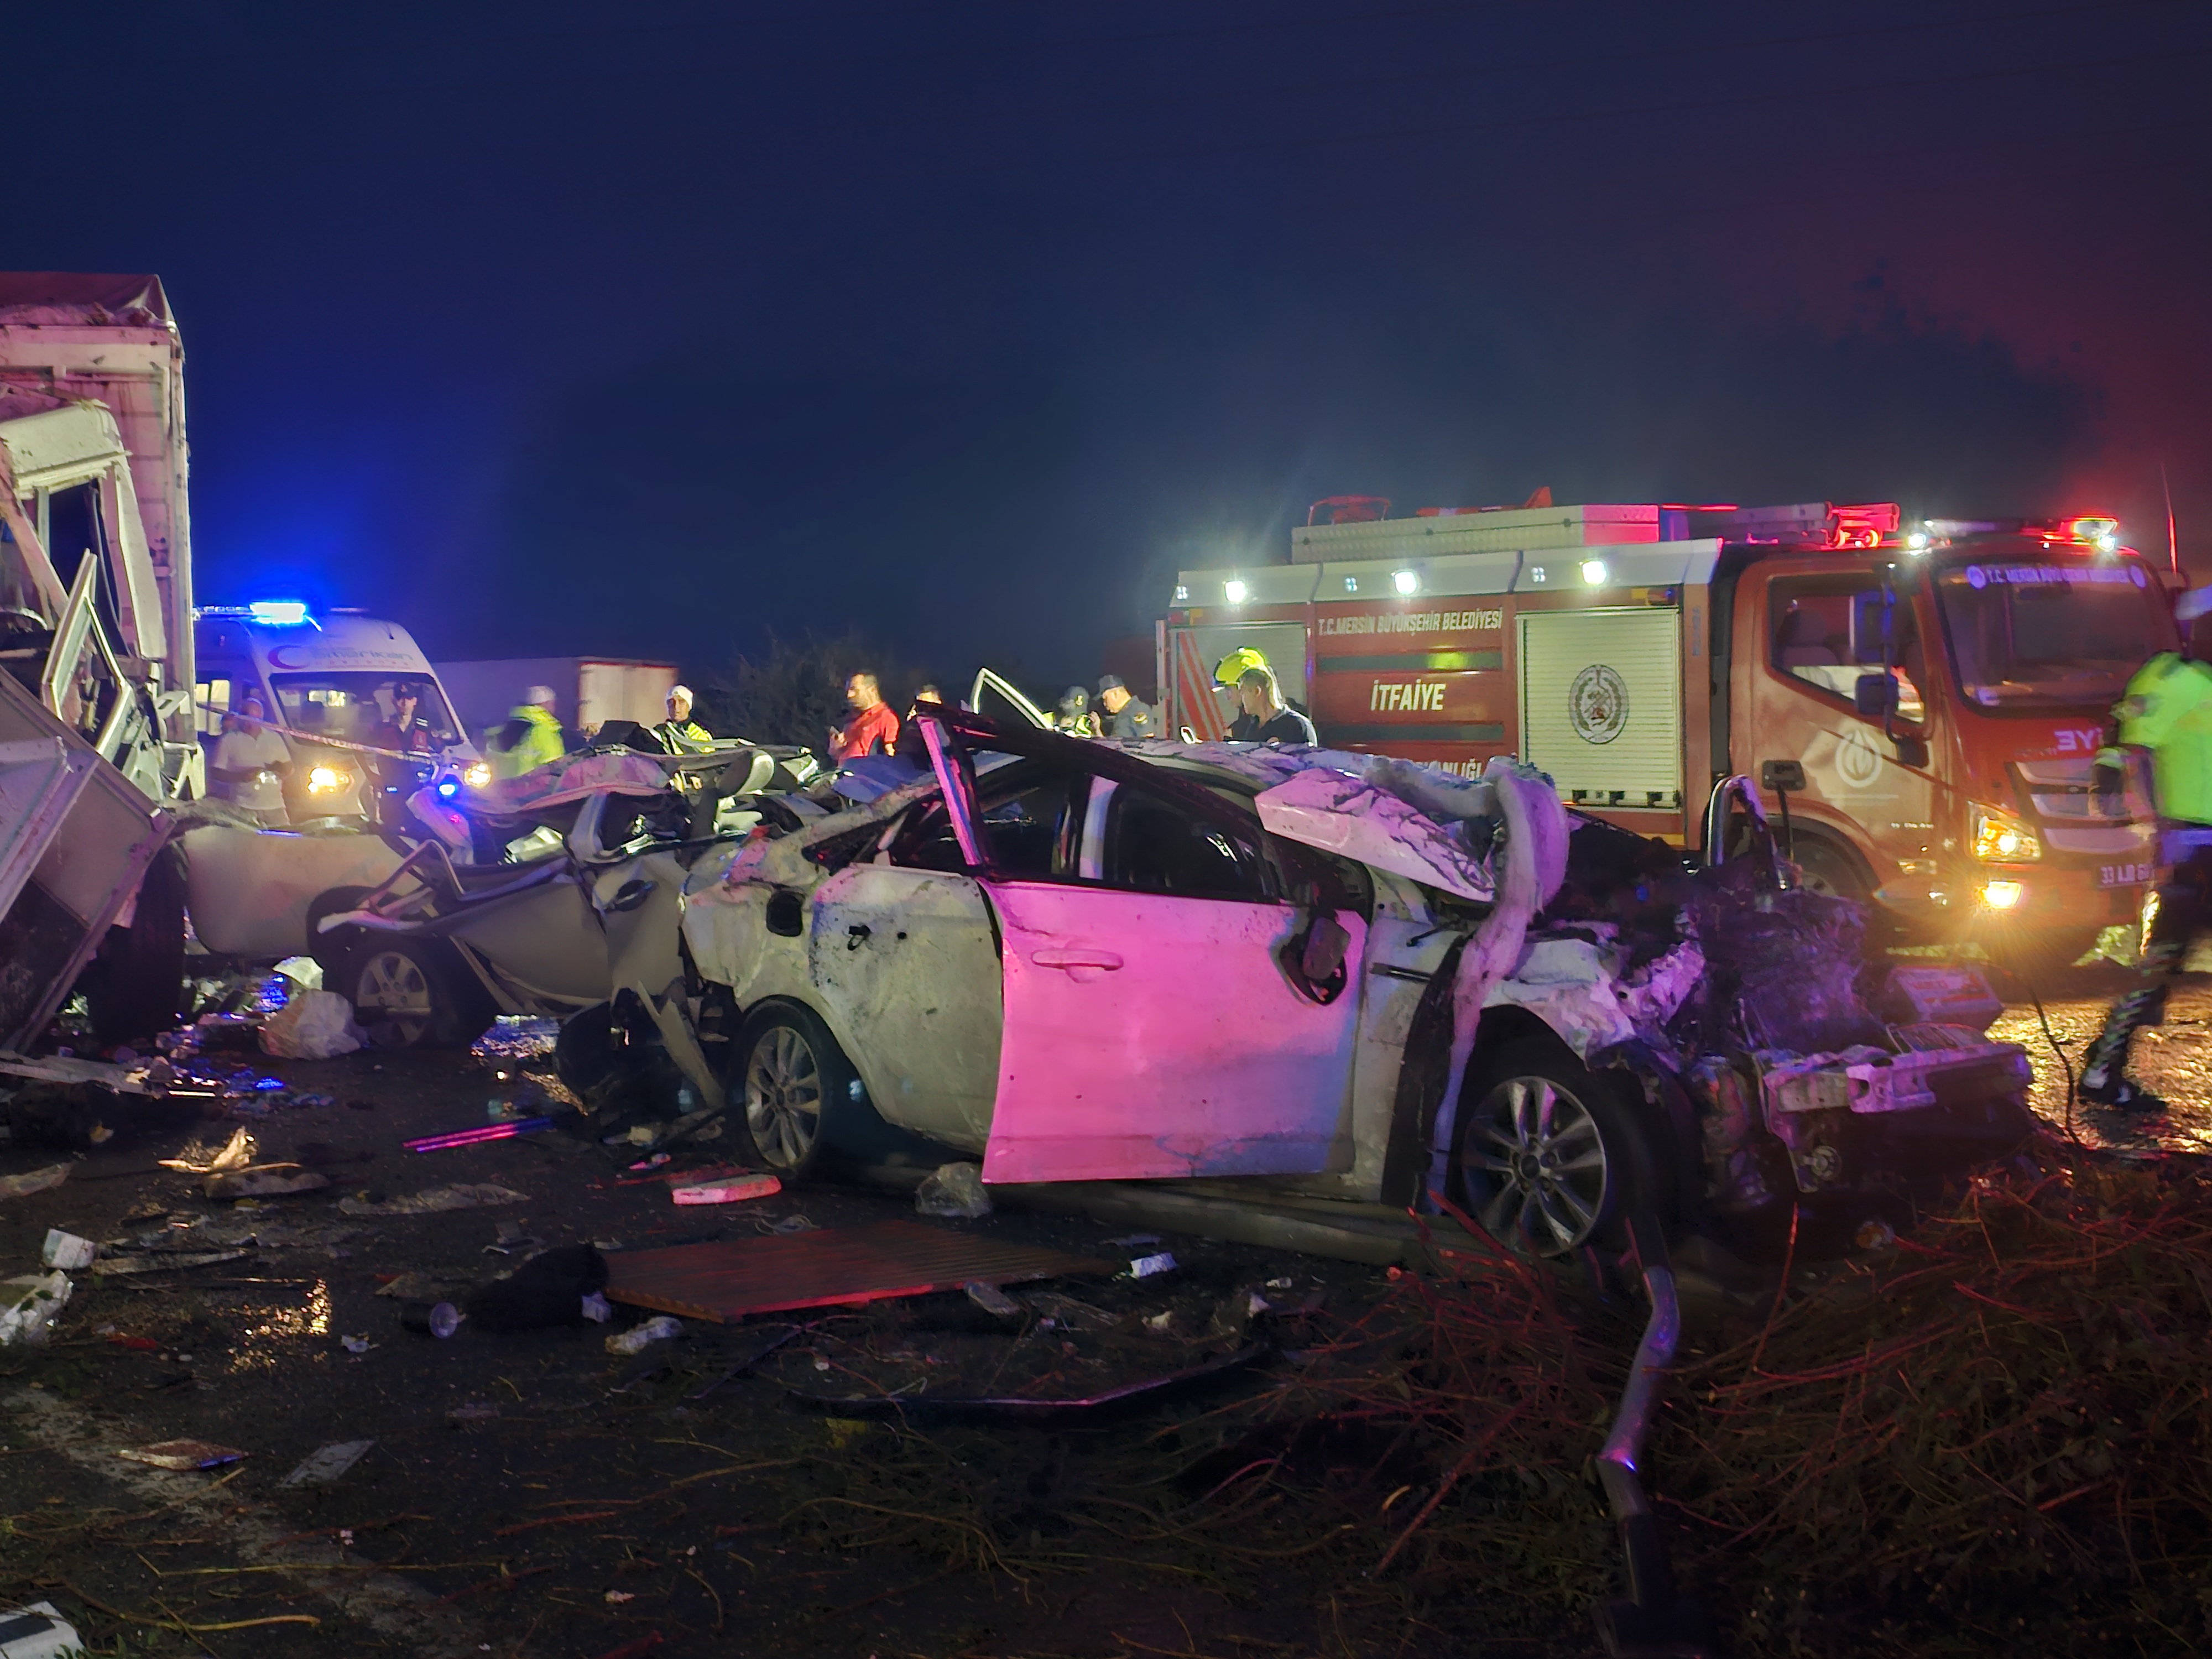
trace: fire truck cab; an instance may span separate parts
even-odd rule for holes
[[[1807,884],[1880,905],[1917,936],[2005,941],[2078,955],[2104,927],[2136,918],[2155,860],[2152,808],[2138,774],[2118,798],[2094,792],[2091,773],[2125,682],[2147,659],[2177,644],[2168,576],[2120,542],[2112,520],[1928,521],[1904,527],[1895,504],[1764,507],[1617,505],[1431,511],[1397,520],[1374,497],[1320,504],[1283,565],[1182,572],[1157,639],[1167,728],[1219,738],[1232,712],[1212,666],[1237,646],[1257,646],[1328,744],[1477,771],[1491,755],[1513,754],[1548,771],[1570,805],[1704,856],[1708,795],[1722,778],[1747,774],[1787,816],[1787,836]]]

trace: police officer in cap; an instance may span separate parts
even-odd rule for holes
[[[1105,735],[1116,738],[1147,738],[1158,735],[1158,725],[1152,707],[1134,697],[1119,677],[1108,672],[1098,683],[1098,706],[1107,720]]]

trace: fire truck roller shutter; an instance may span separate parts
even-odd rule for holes
[[[1564,799],[1591,805],[1670,808],[1680,806],[1683,759],[1680,678],[1680,613],[1673,609],[1637,608],[1523,613],[1518,619],[1522,758],[1552,775]]]

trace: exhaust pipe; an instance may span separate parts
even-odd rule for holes
[[[1651,1309],[1612,1428],[1596,1460],[1597,1473],[1620,1534],[1625,1559],[1627,1596],[1602,1602],[1595,1611],[1595,1622],[1606,1652],[1621,1658],[1663,1655],[1680,1659],[1712,1653],[1711,1636],[1701,1606],[1677,1595],[1654,1516],[1640,1481],[1639,1463],[1663,1375],[1674,1360],[1680,1334],[1680,1305],[1663,1237],[1656,1218],[1645,1213],[1631,1218],[1630,1233]]]

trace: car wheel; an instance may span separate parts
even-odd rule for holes
[[[1625,1240],[1626,1218],[1660,1189],[1647,1141],[1612,1087],[1563,1050],[1536,1043],[1515,1043],[1497,1054],[1468,1088],[1455,1133],[1453,1166],[1464,1211],[1492,1237],[1518,1251],[1541,1255],[1562,1255],[1591,1244],[1613,1248]]]
[[[854,1085],[855,1074],[845,1055],[818,1018],[805,1008],[775,1004],[754,1013],[740,1028],[729,1087],[759,1164],[787,1180],[803,1177],[820,1161],[828,1137]]]
[[[346,955],[343,983],[358,1021],[383,1046],[397,1048],[465,1048],[483,1033],[496,1018],[496,1010],[480,987],[469,981],[465,965],[449,960],[444,952],[415,939],[370,936]]]
[[[165,847],[157,851],[142,881],[132,927],[109,928],[90,969],[81,980],[96,1038],[103,1048],[167,1030],[177,1023],[185,980],[186,881],[181,848]]]

